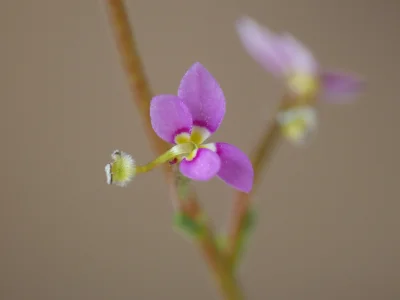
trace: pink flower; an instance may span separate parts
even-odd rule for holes
[[[150,109],[151,123],[154,130],[160,138],[170,143],[178,145],[193,145],[193,152],[177,155],[180,170],[183,175],[194,180],[206,181],[216,176],[238,190],[245,192],[250,192],[253,184],[253,167],[246,154],[236,147],[227,143],[204,143],[219,127],[225,115],[225,98],[223,92],[218,83],[210,73],[199,63],[195,63],[186,73],[181,80],[177,95],[159,95],[152,98]]]
[[[244,17],[238,20],[236,26],[240,39],[248,53],[263,67],[277,77],[283,79],[291,91],[300,96],[316,95],[325,100],[335,102],[347,101],[353,99],[355,95],[363,89],[364,81],[354,75],[342,72],[321,69],[319,65],[312,54],[303,44],[287,33],[283,34],[275,34],[265,27],[261,26],[252,19],[248,17]]]

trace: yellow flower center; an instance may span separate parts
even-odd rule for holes
[[[175,138],[175,142],[177,145],[189,143],[191,142],[195,145],[195,149],[190,153],[186,155],[184,154],[177,158],[179,163],[184,157],[185,159],[190,161],[194,159],[197,153],[199,147],[200,148],[207,148],[211,150],[215,151],[215,146],[212,144],[203,144],[204,141],[211,135],[210,131],[203,127],[197,126],[193,126],[191,134],[185,132],[183,133],[178,134]]]
[[[314,76],[307,74],[294,74],[288,77],[288,85],[291,90],[297,94],[303,96],[310,96],[315,95],[319,88],[319,84],[318,80]]]

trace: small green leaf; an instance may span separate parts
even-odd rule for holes
[[[243,233],[245,234],[249,234],[251,230],[255,227],[256,223],[256,216],[257,218],[256,212],[254,209],[250,208],[247,211],[244,221],[243,229]]]
[[[200,238],[204,230],[204,227],[202,223],[197,221],[198,220],[194,220],[183,212],[177,212],[174,217],[174,225],[192,238]]]

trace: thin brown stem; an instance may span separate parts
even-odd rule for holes
[[[208,221],[206,216],[200,206],[193,191],[189,193],[186,199],[182,200],[179,199],[176,188],[171,180],[169,183],[171,197],[176,200],[174,203],[177,209],[189,216],[194,220],[201,222],[204,228],[204,232],[196,241],[200,251],[207,262],[212,272],[212,274],[217,284],[223,298],[228,300],[243,300],[244,298],[240,286],[235,277],[234,273],[230,272],[230,267],[224,255],[217,246],[213,228]],[[171,176],[170,180],[174,179]]]
[[[148,81],[145,74],[128,18],[125,7],[122,0],[107,0],[107,4],[110,18],[125,71],[128,77],[130,87],[135,103],[139,110],[143,119],[143,124],[146,130],[147,135],[155,152],[160,155],[168,149],[168,145],[157,136],[152,129],[149,112],[152,95]],[[243,296],[234,276],[217,246],[212,229],[208,222],[204,222],[205,233],[198,241],[199,247],[215,277],[217,281],[224,299],[231,300],[242,300]],[[166,164],[164,169],[164,173],[176,206],[182,211],[195,220],[200,215],[204,214],[198,202],[195,194],[191,194],[188,199],[179,199],[176,189],[174,177],[175,175],[171,168]]]
[[[152,94],[150,86],[146,76],[144,70],[129,22],[125,7],[122,0],[109,0],[107,1],[110,20],[114,31],[117,45],[121,58],[123,67],[127,75],[129,86],[133,96],[132,98],[140,112],[142,117],[144,127],[151,143],[155,151],[159,154],[164,153],[168,148],[168,144],[156,136],[151,126],[149,110],[150,110],[150,102],[152,98]]]
[[[204,220],[204,232],[197,240],[198,245],[201,252],[206,259],[209,265],[213,271],[213,275],[218,285],[221,294],[224,299],[237,300],[243,300],[244,296],[233,272],[230,272],[231,269],[226,258],[220,250],[216,246],[214,233],[211,227],[207,225],[207,220]],[[200,219],[206,218],[197,203],[189,197],[182,206],[182,210],[195,219]]]

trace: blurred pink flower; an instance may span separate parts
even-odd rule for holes
[[[364,85],[364,81],[357,76],[347,73],[329,70],[322,70],[310,50],[288,33],[280,34],[276,34],[272,32],[267,28],[260,25],[252,19],[248,17],[243,17],[237,21],[236,28],[241,41],[249,54],[263,67],[275,76],[284,80],[291,91],[300,96],[315,95],[327,101],[340,102],[351,100],[361,91]]]

